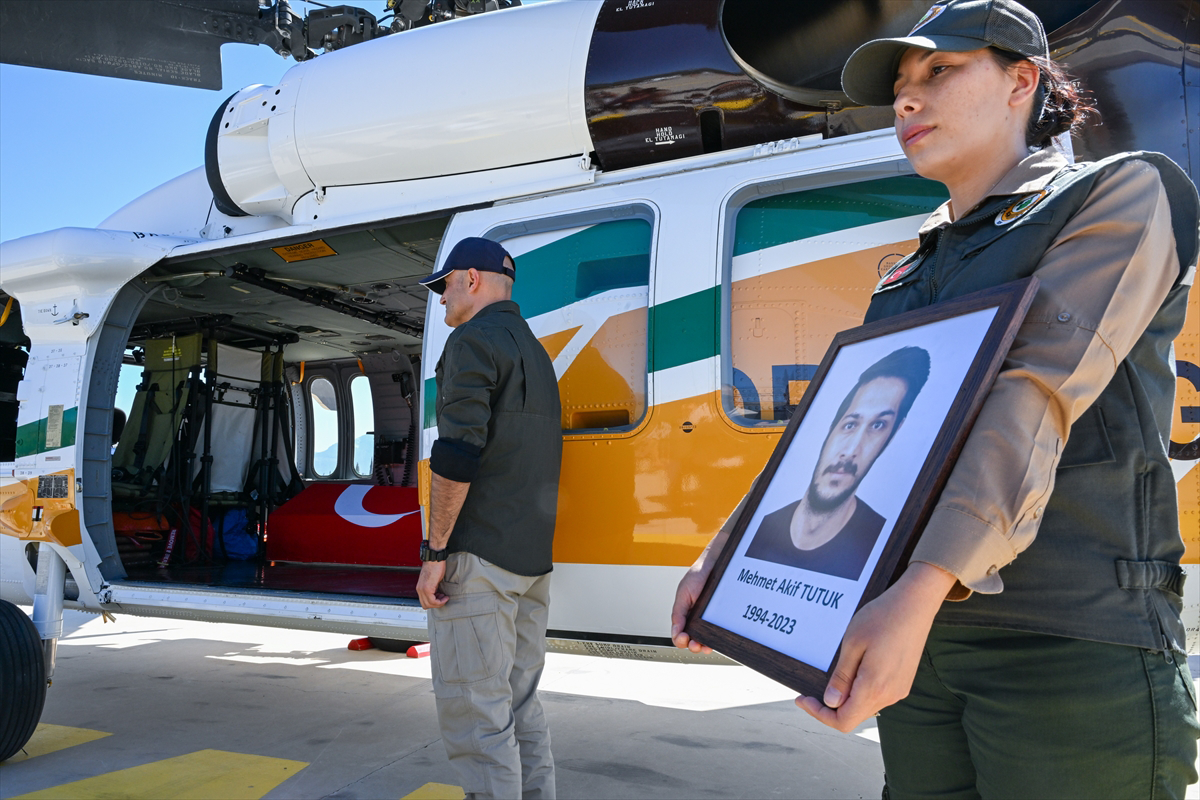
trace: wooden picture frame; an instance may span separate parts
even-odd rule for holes
[[[835,337],[768,462],[753,488],[686,623],[689,636],[805,695],[822,696],[840,651],[841,640],[854,612],[879,595],[900,575],[910,556],[1036,293],[1037,278],[1029,278],[841,332]]]

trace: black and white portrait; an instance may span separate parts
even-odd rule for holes
[[[801,498],[765,515],[745,556],[854,580],[860,577],[886,519],[856,494],[860,485],[903,424],[914,401],[929,378],[930,354],[922,347],[908,346],[891,352],[864,370],[841,404],[830,425],[809,483]]]

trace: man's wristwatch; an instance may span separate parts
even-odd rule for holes
[[[430,547],[427,540],[423,540],[420,549],[420,559],[424,562],[428,561],[433,562],[441,562],[446,560],[448,555],[447,548],[436,550]]]

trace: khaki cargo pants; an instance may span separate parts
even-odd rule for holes
[[[550,574],[534,577],[517,575],[466,552],[450,554],[441,590],[450,598],[445,606],[428,610],[433,684],[441,732],[448,758],[460,773],[467,798],[555,798],[555,777],[547,723],[536,692],[544,665]]]

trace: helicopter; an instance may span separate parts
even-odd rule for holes
[[[211,60],[223,41],[266,45],[298,62],[274,85],[245,86],[214,106],[206,127],[204,163],[115,211],[95,228],[62,228],[3,242],[0,260],[0,621],[10,633],[0,678],[13,703],[0,731],[0,761],[24,744],[40,716],[65,608],[342,632],[391,646],[425,639],[425,615],[414,596],[423,511],[428,505],[430,448],[436,439],[433,369],[449,330],[420,280],[465,236],[500,241],[518,263],[514,298],[553,360],[562,399],[563,456],[548,644],[552,650],[648,660],[708,659],[670,646],[667,617],[677,582],[761,471],[836,332],[859,325],[875,284],[914,243],[920,222],[946,198],[940,186],[915,176],[893,136],[891,110],[856,106],[839,88],[840,65],[860,42],[907,33],[927,4],[905,0],[843,0],[818,7],[775,0],[574,0],[547,3],[389,2],[391,21],[342,5],[300,17],[284,3],[164,1],[156,3],[80,3],[96,20],[59,35],[46,17],[67,3],[0,3],[0,31],[21,20],[31,43],[18,63],[215,88]],[[1060,147],[1081,160],[1139,148],[1167,152],[1197,181],[1200,147],[1185,91],[1200,73],[1196,0],[1028,2],[1050,33],[1051,51],[1091,88],[1107,118]],[[1200,570],[1200,335],[1192,325],[1177,339],[1178,409],[1171,445],[1190,575]],[[469,53],[477,68],[469,81],[392,84],[370,76],[415,73],[447,52]],[[144,37],[107,35],[102,20],[128,20],[129,6],[145,7]],[[183,30],[190,61],[152,69]],[[1185,599],[1190,652],[1198,645],[1196,579]]]

